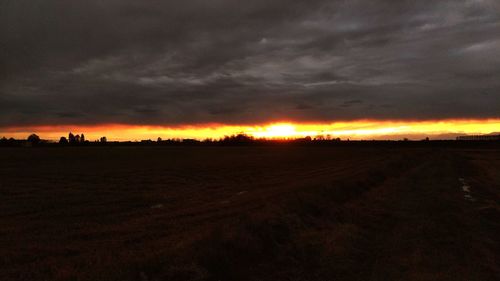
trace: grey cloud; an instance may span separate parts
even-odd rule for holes
[[[346,101],[345,101],[339,106],[344,107],[349,107],[361,104],[364,102],[361,100],[348,100]]]
[[[373,118],[391,119],[487,118],[500,116],[500,7],[497,0],[423,1],[356,0],[348,1],[263,1],[198,0],[180,1],[123,1],[2,0],[0,6],[0,125],[129,123],[136,124],[249,123],[283,120],[312,121],[329,121]]]

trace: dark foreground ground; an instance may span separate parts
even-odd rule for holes
[[[491,148],[449,148],[281,147],[121,147],[0,148],[0,280],[301,280],[500,280],[500,206],[500,149]]]

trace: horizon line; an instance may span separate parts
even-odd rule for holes
[[[500,133],[500,118],[489,118],[487,119],[447,119],[427,121],[379,120],[362,119],[351,121],[341,121],[316,123],[304,122],[283,121],[249,125],[236,125],[211,123],[207,124],[169,126],[151,125],[107,124],[85,125],[45,125],[23,126],[0,127],[0,137],[26,138],[30,134],[34,133],[47,140],[57,140],[62,136],[67,136],[69,132],[87,135],[87,139],[98,139],[104,135],[111,141],[115,140],[122,141],[135,141],[160,138],[169,139],[219,139],[225,136],[243,134],[262,139],[287,139],[302,138],[308,136],[313,138],[321,135],[336,138],[357,140],[364,139],[383,139],[394,140],[403,138],[418,139],[427,137],[432,138],[452,139],[460,135],[484,135]]]

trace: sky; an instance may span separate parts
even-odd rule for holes
[[[492,131],[500,122],[500,0],[422,0],[418,1],[368,0],[259,0],[245,1],[223,0],[146,1],[126,0],[0,0],[0,132],[27,132],[34,128],[101,128],[110,124],[138,128],[157,126],[168,128],[191,126],[253,126],[283,122],[317,124],[371,120],[382,122],[429,122],[437,120],[495,120]]]

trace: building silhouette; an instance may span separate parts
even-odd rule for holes
[[[461,141],[491,141],[500,140],[500,134],[496,134],[498,135],[478,135],[462,136],[458,136],[456,139],[456,140]]]

